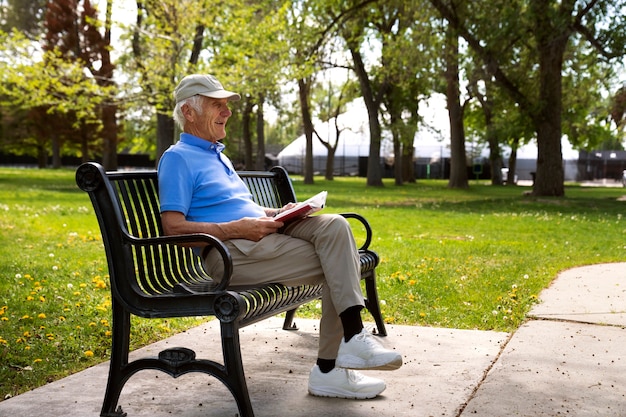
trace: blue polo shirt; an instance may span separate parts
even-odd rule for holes
[[[237,174],[231,162],[222,152],[224,145],[207,141],[187,133],[182,133],[178,142],[170,147],[161,157],[158,167],[158,176],[160,207],[161,211],[175,211],[183,213],[187,220],[199,222],[226,222],[247,217],[261,217],[266,215],[262,207],[255,203],[247,187]]]

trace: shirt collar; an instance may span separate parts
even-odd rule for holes
[[[217,153],[221,153],[225,149],[225,145],[219,141],[214,143],[203,139],[188,133],[181,133],[180,137],[180,141],[186,144],[204,149],[205,150],[211,150]]]

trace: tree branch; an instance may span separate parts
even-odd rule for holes
[[[509,77],[502,70],[496,57],[481,44],[462,23],[454,10],[446,6],[442,0],[429,0],[430,2],[441,15],[457,32],[479,56],[484,63],[488,73],[494,76],[499,85],[503,87],[520,106],[524,110],[531,115],[533,107],[528,99]]]

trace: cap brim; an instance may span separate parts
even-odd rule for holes
[[[224,90],[219,90],[221,91],[216,91],[203,93],[199,93],[199,95],[202,95],[207,97],[219,99],[223,99],[225,98],[229,100],[230,101],[237,101],[241,99],[241,96],[238,94],[230,91]]]

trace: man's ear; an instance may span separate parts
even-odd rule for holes
[[[195,114],[191,106],[190,106],[186,103],[181,106],[181,109],[182,113],[186,120],[193,122]]]

